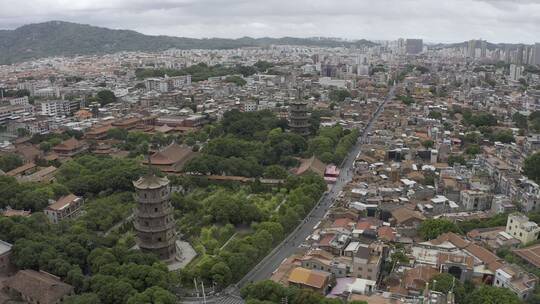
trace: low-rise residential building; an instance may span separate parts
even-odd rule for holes
[[[522,244],[527,244],[536,240],[537,240],[540,232],[540,227],[535,222],[529,221],[528,217],[522,214],[518,213],[513,213],[508,216],[506,228],[506,233],[510,234],[515,238],[521,241]]]
[[[487,210],[491,208],[492,195],[489,194],[483,191],[471,190],[465,190],[461,192],[461,203],[465,211],[480,211]]]
[[[532,274],[525,271],[520,267],[516,265],[506,265],[496,271],[494,286],[500,287],[507,288],[517,295],[520,299],[525,300],[529,298],[533,293],[535,288],[538,283],[538,278]]]
[[[47,100],[43,101],[40,101],[39,105],[42,114],[48,116],[70,116],[78,110],[80,109],[80,101],[74,100]]]
[[[73,194],[69,194],[60,198],[55,202],[51,204],[45,208],[44,212],[52,223],[56,224],[64,220],[74,218],[80,215],[84,201],[83,198],[77,196]]]
[[[12,247],[10,243],[0,240],[0,275],[7,275],[13,272],[15,268],[15,267],[11,261]]]
[[[312,270],[301,267],[297,267],[289,274],[288,281],[289,285],[313,290],[322,294],[325,295],[328,291],[331,286],[331,274],[327,272],[318,270]]]

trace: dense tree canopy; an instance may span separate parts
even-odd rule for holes
[[[21,209],[35,211],[40,211],[48,205],[48,199],[56,199],[63,195],[69,194],[69,190],[64,185],[56,183],[49,184],[31,183],[19,183],[15,178],[8,176],[0,176],[0,209],[9,206],[16,209]]]
[[[532,180],[533,180],[538,183],[540,183],[540,152],[537,152],[527,157],[524,162],[523,171],[526,176]]]
[[[23,164],[23,161],[19,155],[13,154],[5,154],[0,156],[0,170],[7,172],[20,166]]]
[[[206,80],[211,77],[215,77],[222,76],[240,74],[246,77],[254,74],[258,71],[255,67],[238,65],[233,67],[227,67],[220,65],[209,66],[203,62],[183,69],[156,69],[152,68],[146,69],[138,69],[135,71],[136,75],[139,79],[143,79],[153,77],[164,77],[165,75],[172,76],[178,76],[191,75],[192,82],[197,82]]]
[[[444,219],[427,219],[422,222],[419,229],[420,234],[424,239],[429,240],[436,238],[440,235],[447,232],[460,232],[459,227],[451,221]]]
[[[321,177],[310,175],[302,177],[289,177],[280,193],[275,196],[269,194],[249,195],[246,189],[232,191],[227,189],[211,187],[212,192],[202,191],[195,191],[187,196],[173,196],[172,202],[182,215],[179,221],[180,232],[190,239],[200,242],[203,247],[200,251],[206,253],[197,264],[190,269],[185,269],[182,273],[182,280],[188,284],[196,277],[211,282],[219,282],[220,286],[225,286],[239,279],[260,259],[285,236],[285,232],[292,230],[312,207],[325,189],[325,185]],[[252,226],[253,232],[243,237],[235,237],[227,243],[225,248],[219,248],[232,235],[233,225],[241,227]]]
[[[147,168],[142,167],[135,159],[118,159],[107,157],[85,155],[67,162],[61,166],[57,175],[58,181],[68,187],[71,192],[81,195],[86,194],[97,194],[102,191],[129,191],[133,189],[132,182],[146,172]]]
[[[450,274],[446,273],[441,273],[432,278],[430,282],[430,289],[441,292],[447,295],[451,290],[454,294],[456,303],[459,304],[464,303],[466,295],[465,289],[461,281]]]
[[[249,303],[255,304],[259,304],[282,303],[286,298],[288,303],[295,304],[343,304],[344,302],[339,299],[327,298],[315,291],[293,287],[285,287],[275,282],[268,280],[250,284],[241,290],[242,297]],[[367,304],[365,301],[352,301],[346,303],[353,304]]]
[[[513,292],[506,288],[499,288],[497,287],[484,285],[476,289],[466,297],[466,299],[464,303],[469,304],[518,304],[522,303],[521,301]]]
[[[259,177],[271,171],[266,171],[265,166],[277,166],[272,169],[276,174],[276,168],[285,168],[293,166],[298,162],[293,157],[303,156],[307,147],[306,139],[294,133],[284,132],[287,123],[278,119],[269,111],[252,112],[244,113],[234,110],[225,113],[221,123],[213,127],[206,136],[211,138],[204,147],[200,156],[187,163],[183,171],[187,172],[204,174],[231,175],[253,177]],[[278,176],[283,176],[284,171],[280,170]],[[193,143],[197,141],[194,137]]]
[[[495,126],[497,123],[497,118],[491,114],[489,113],[481,112],[477,114],[473,114],[472,112],[468,111],[463,111],[463,119],[465,124],[468,125],[473,125],[477,127],[484,126]]]
[[[329,96],[330,100],[336,102],[343,102],[347,97],[351,97],[351,93],[346,89],[341,89],[335,89],[330,91]]]
[[[112,91],[108,90],[102,90],[97,93],[96,98],[102,107],[103,106],[110,103],[116,102],[117,99],[115,95]]]

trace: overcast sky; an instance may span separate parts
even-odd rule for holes
[[[214,37],[235,38],[244,36],[261,37],[266,36],[275,37],[288,36],[303,37],[320,36],[356,39],[389,40],[401,37],[420,38],[434,42],[458,42],[475,38],[482,38],[494,42],[520,42],[531,43],[540,41],[540,0],[21,0],[0,0],[0,29],[12,29],[25,24],[53,20],[62,20],[120,29],[131,29],[147,34],[159,34],[190,37]]]

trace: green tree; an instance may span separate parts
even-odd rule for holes
[[[282,166],[276,165],[272,165],[265,168],[263,176],[267,178],[281,179],[285,179],[286,178],[288,174],[286,170]]]
[[[427,219],[422,222],[419,228],[419,233],[424,239],[429,240],[436,238],[440,235],[447,232],[460,232],[459,227],[454,223],[448,220],[444,219]]]
[[[128,135],[128,131],[126,129],[118,128],[112,128],[107,131],[107,137],[112,139],[121,140],[126,140]]]
[[[97,294],[93,293],[82,293],[84,294],[77,295],[73,295],[66,298],[63,303],[68,304],[100,304],[101,302]]]
[[[468,146],[465,151],[466,154],[472,155],[476,155],[480,153],[481,151],[481,149],[479,145],[474,144],[469,146]]]
[[[410,105],[416,102],[415,99],[408,95],[397,95],[396,97],[397,99],[402,101],[404,104],[409,105]]]
[[[450,274],[446,273],[441,273],[432,278],[430,282],[429,288],[433,290],[441,292],[447,295],[451,290],[455,296],[456,303],[464,303],[466,295],[464,286],[460,281]]]
[[[409,263],[409,259],[405,253],[404,254],[403,250],[396,250],[391,254],[390,259],[392,263],[408,264]]]
[[[330,100],[336,102],[343,102],[346,98],[351,97],[351,93],[346,89],[341,88],[339,89],[335,89],[330,91],[329,96]]]
[[[106,283],[97,290],[97,293],[100,299],[103,304],[111,304],[126,303],[129,298],[136,294],[136,291],[130,284],[122,280],[114,279],[107,283]]]
[[[234,75],[236,76],[230,76],[226,77],[225,82],[229,83],[233,83],[237,85],[238,86],[243,86],[247,84],[246,79],[245,81],[242,77],[238,76]]]
[[[102,90],[97,93],[96,97],[101,106],[103,106],[110,103],[116,102],[117,99],[115,95],[112,91],[108,90]]]
[[[146,304],[150,303],[155,304],[172,304],[176,303],[176,298],[173,294],[166,290],[158,286],[154,286],[147,289],[143,293],[138,293],[132,296],[127,300],[127,304]]]
[[[269,62],[260,60],[253,65],[257,68],[258,71],[263,72],[267,71],[269,68],[273,67],[273,64]]]
[[[290,295],[286,288],[278,283],[274,282],[270,280],[266,280],[250,284],[245,287],[241,290],[242,297],[245,299],[254,299],[262,301],[269,301],[275,303],[280,303],[284,297]]]
[[[533,180],[538,183],[540,182],[540,152],[536,152],[525,159],[523,167],[523,172],[526,176],[532,180]]]
[[[20,166],[23,165],[23,161],[21,157],[19,155],[8,153],[10,154],[5,154],[0,156],[0,170],[7,172]]]
[[[440,120],[442,119],[442,113],[441,113],[437,111],[430,111],[430,112],[428,116],[430,118]]]
[[[222,288],[227,286],[231,283],[232,275],[231,270],[226,263],[222,262],[217,262],[219,263],[214,264],[210,271],[212,279],[218,286]]]
[[[22,128],[17,128],[17,136],[19,137],[23,137],[28,136],[30,135],[30,131],[26,130],[28,129]]]
[[[427,149],[429,149],[433,148],[434,144],[433,140],[424,140],[422,143],[423,146]]]
[[[512,130],[502,130],[498,132],[493,136],[494,141],[498,141],[504,143],[510,143],[515,141]]]
[[[517,112],[512,116],[512,120],[518,128],[523,129],[527,129],[528,127],[528,121],[526,116],[518,112]]]
[[[39,146],[40,150],[41,150],[45,152],[49,152],[52,148],[53,146],[50,142],[46,141],[41,143],[40,144]]]
[[[464,303],[469,304],[518,304],[522,303],[521,301],[513,292],[506,288],[501,288],[490,286],[483,285],[479,288],[475,289],[472,293],[468,294]]]

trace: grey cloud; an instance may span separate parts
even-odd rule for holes
[[[341,0],[159,0],[152,1],[144,0],[25,0],[24,6],[8,0],[0,0],[0,15],[0,28],[12,28],[26,23],[50,20],[63,20],[116,28],[125,28],[137,30],[147,34],[161,34],[194,37],[286,36],[335,36],[348,38],[393,39],[400,37],[417,37],[432,41],[461,41],[473,38],[482,38],[497,42],[534,42],[540,29],[540,3],[532,0]]]

